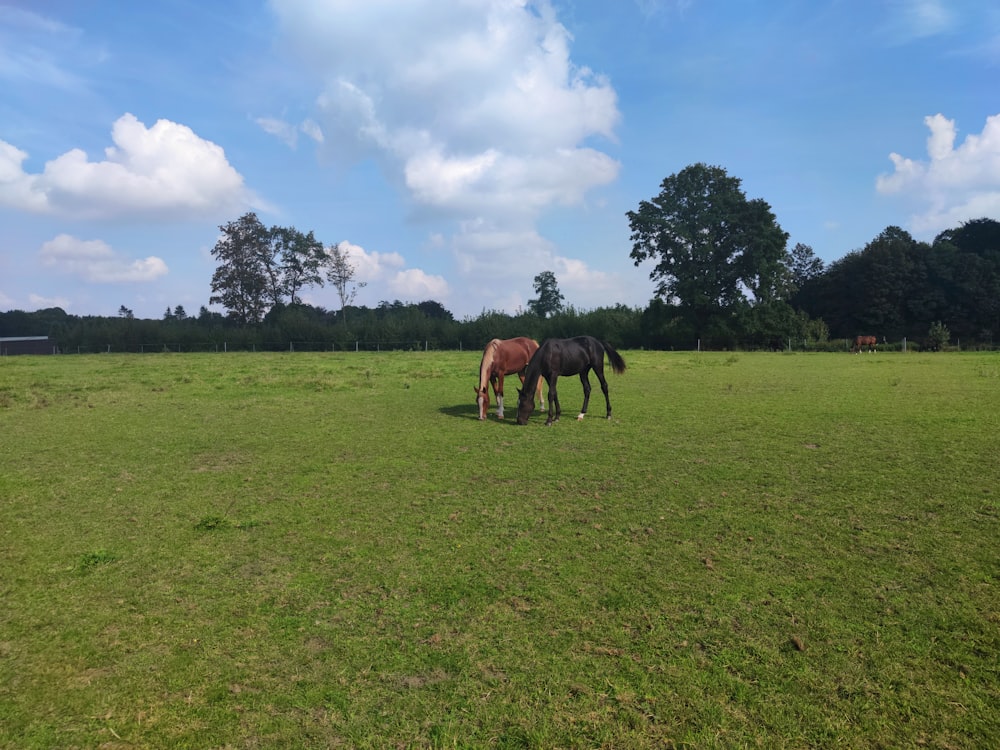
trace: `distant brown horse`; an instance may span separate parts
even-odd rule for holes
[[[860,336],[860,335],[855,338],[852,352],[859,353],[866,347],[868,352],[872,352],[876,351],[877,339],[875,336]]]
[[[479,386],[475,389],[480,421],[486,419],[489,405],[488,385],[491,384],[497,401],[497,410],[496,414],[499,419],[504,419],[504,376],[516,373],[523,384],[525,371],[532,356],[538,349],[540,345],[534,340],[524,336],[505,340],[493,339],[485,346],[480,367]],[[540,380],[537,385],[539,407],[541,409],[542,383]]]

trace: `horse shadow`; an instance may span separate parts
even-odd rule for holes
[[[443,406],[438,409],[439,413],[446,416],[474,421],[478,421],[478,410],[475,404],[463,403],[458,405],[448,406]],[[494,410],[490,412],[486,421],[503,424],[516,425],[516,409],[511,411],[505,407],[505,418],[501,420],[497,419]]]
[[[457,418],[463,418],[477,420],[478,416],[475,403],[464,403],[456,405],[440,407],[438,410],[440,414]]]

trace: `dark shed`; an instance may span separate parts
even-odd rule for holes
[[[58,348],[56,342],[47,336],[24,336],[22,337],[0,337],[0,356],[23,354],[54,354],[58,352]]]

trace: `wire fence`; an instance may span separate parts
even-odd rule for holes
[[[261,352],[280,353],[315,352],[482,351],[482,343],[457,340],[367,340],[357,339],[346,341],[315,341],[303,340],[264,342],[215,341],[122,344],[90,343],[66,346],[51,346],[45,353],[58,354],[126,354]],[[805,339],[786,338],[773,340],[767,344],[756,342],[730,347],[717,347],[701,340],[692,341],[689,345],[662,347],[663,351],[760,351],[783,352],[853,352],[853,340],[840,338],[821,342]],[[913,352],[927,350],[921,343],[904,338],[896,341],[880,341],[874,349],[880,352]],[[941,349],[958,352],[964,349],[995,350],[993,342],[963,347],[958,339]],[[0,356],[12,354],[43,353],[39,351],[0,351]]]
[[[450,346],[442,346],[439,341],[423,340],[374,341],[355,340],[339,342],[317,341],[258,342],[243,344],[226,341],[218,342],[196,342],[123,345],[101,344],[85,344],[62,348],[57,351],[64,354],[133,353],[216,353],[239,352],[365,352],[453,350],[462,351],[470,348],[460,341]]]

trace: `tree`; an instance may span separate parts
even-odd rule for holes
[[[822,318],[836,337],[852,337],[861,333],[870,333],[879,337],[895,338],[920,335],[935,318],[942,317],[943,298],[938,287],[931,280],[931,250],[925,243],[918,242],[904,230],[890,225],[862,249],[853,251],[835,261],[821,274],[807,281],[794,298],[796,306],[813,316]]]
[[[358,290],[365,286],[366,282],[355,282],[356,272],[356,266],[351,262],[346,250],[338,243],[326,249],[324,256],[324,263],[327,278],[337,291],[341,304],[341,315],[345,314],[345,308],[353,303]]]
[[[324,282],[320,270],[325,260],[324,245],[316,239],[312,231],[305,234],[296,229],[275,226],[270,229],[270,246],[271,260],[269,273],[270,295],[274,304],[280,304],[286,296],[292,305],[302,304],[298,293],[303,287],[315,285],[322,286]]]
[[[559,312],[563,309],[564,296],[559,292],[557,281],[553,271],[544,271],[534,277],[533,285],[537,298],[528,301],[528,309],[543,319]]]
[[[787,235],[778,224],[768,204],[761,199],[748,200],[740,187],[740,179],[729,176],[723,168],[697,163],[663,180],[660,193],[650,201],[641,201],[638,211],[627,211],[633,245],[630,255],[636,266],[649,259],[656,263],[649,275],[656,284],[656,295],[679,307],[701,335],[712,330],[729,331],[731,315],[748,305],[769,303],[784,299],[791,290],[786,252]]]
[[[199,325],[207,327],[214,325],[221,324],[224,319],[222,315],[216,312],[212,312],[203,304],[199,309],[197,320]]]
[[[942,302],[938,316],[949,321],[951,331],[961,339],[977,339],[992,341],[1000,328],[1000,222],[984,218],[965,222],[960,227],[944,231],[935,238],[932,248],[929,272],[936,284]]]
[[[306,234],[292,227],[273,226],[267,230],[251,212],[237,220],[221,228],[225,236],[217,244],[212,253],[223,263],[213,279],[213,292],[218,291],[223,295],[211,298],[211,302],[222,301],[225,294],[232,304],[226,304],[232,317],[245,322],[260,322],[267,310],[284,304],[286,299],[293,305],[302,304],[298,293],[304,286],[324,284],[320,270],[325,260],[324,248],[311,231]],[[241,320],[248,311],[253,320]]]
[[[816,257],[812,247],[798,242],[788,254],[787,262],[791,277],[791,282],[796,289],[801,289],[806,283],[822,274],[824,269],[824,264],[822,260]]]
[[[927,348],[932,351],[941,351],[947,346],[950,340],[951,334],[948,328],[940,321],[934,321],[931,325],[928,331],[926,342]]]
[[[221,263],[212,276],[210,304],[219,303],[225,307],[230,318],[240,325],[258,324],[266,311],[268,288],[267,259],[269,255],[270,233],[252,211],[237,219],[219,227],[222,235],[212,250],[212,255]]]
[[[453,314],[445,308],[441,303],[434,300],[426,300],[417,304],[417,308],[427,317],[433,319],[437,319],[447,321],[453,321]]]

